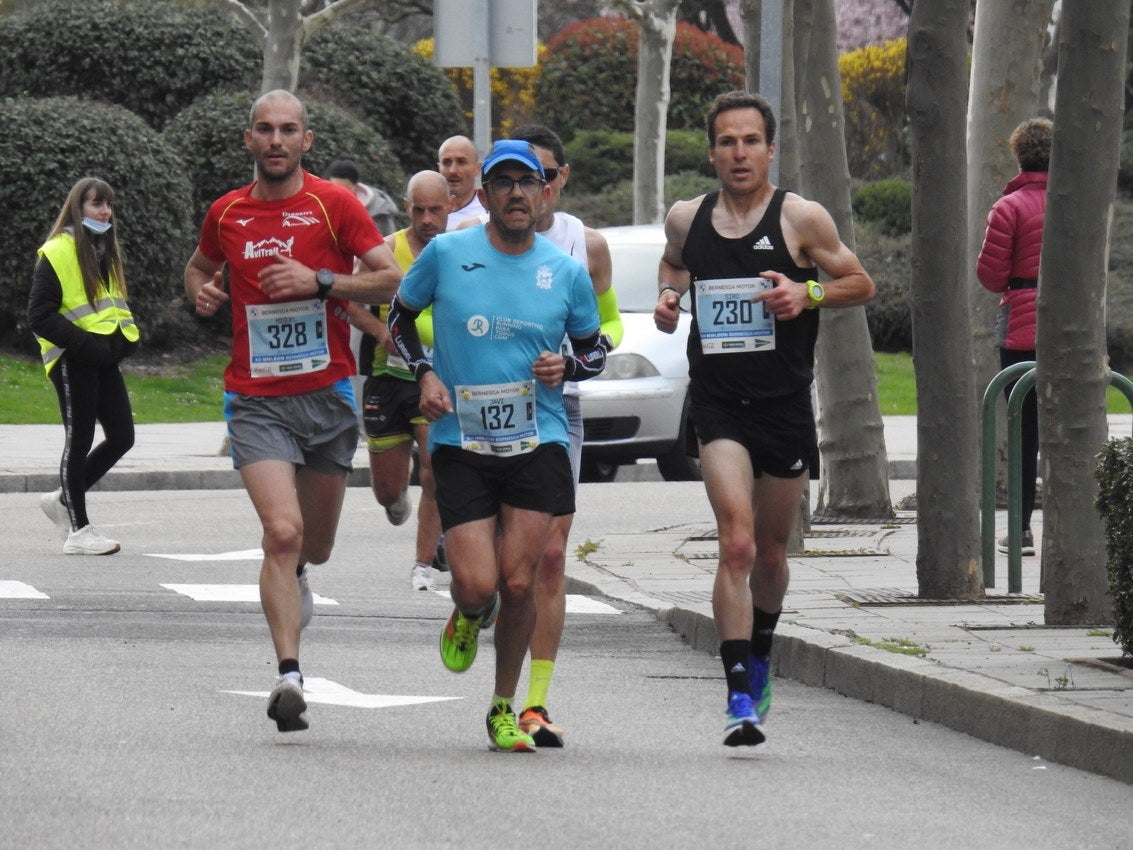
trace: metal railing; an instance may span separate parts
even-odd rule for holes
[[[1022,408],[1024,399],[1035,383],[1035,361],[1025,361],[1008,366],[993,378],[985,392],[982,405],[981,488],[981,532],[983,583],[986,588],[995,587],[995,561],[996,453],[997,445],[995,403],[1004,385],[1018,378],[1008,400],[1007,469],[1007,505],[1008,593],[1020,593],[1022,588]],[[1133,407],[1133,381],[1121,373],[1110,371],[1109,383],[1121,391]]]

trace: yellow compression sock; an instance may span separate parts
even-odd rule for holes
[[[533,659],[530,664],[529,687],[528,693],[524,708],[539,706],[546,708],[547,696],[553,673],[555,661],[543,659]]]

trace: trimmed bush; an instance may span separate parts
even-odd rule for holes
[[[536,120],[551,126],[566,142],[583,129],[598,127],[614,131],[634,131],[634,102],[637,77],[638,33],[637,25],[621,17],[599,17],[574,23],[548,40],[536,96]],[[668,112],[668,126],[672,129],[702,129],[708,104],[717,94],[744,86],[743,50],[686,23],[678,22],[671,64],[671,96]]]
[[[243,132],[248,125],[249,111],[255,95],[219,92],[206,96],[185,110],[171,121],[164,134],[167,141],[183,152],[192,186],[191,199],[193,227],[198,230],[210,203],[229,191],[252,181],[252,160],[243,143]],[[363,182],[385,189],[395,198],[400,198],[407,179],[389,143],[377,132],[337,105],[322,102],[302,93],[314,138],[311,150],[303,158],[304,169],[319,175],[339,154],[349,154],[358,163]]]
[[[159,346],[176,341],[188,325],[172,306],[182,293],[182,271],[194,245],[189,212],[190,185],[181,159],[144,120],[118,106],[65,97],[0,99],[0,193],[0,203],[7,212],[5,240],[7,248],[0,256],[0,344],[26,351],[37,350],[26,326],[26,307],[37,248],[43,243],[71,186],[84,175],[96,175],[108,181],[116,190],[115,211],[124,258],[130,302],[142,330],[144,343]]]
[[[491,136],[495,139],[508,138],[515,128],[531,121],[535,100],[535,86],[540,74],[540,65],[528,67],[490,67],[491,115]],[[454,86],[461,104],[466,122],[471,126],[474,119],[474,70],[469,67],[454,67],[442,69]],[[413,52],[432,64],[435,48],[434,38],[419,39],[413,46]],[[546,49],[540,43],[537,47],[537,61]]]
[[[192,5],[156,0],[140,3],[121,0],[40,0],[28,9],[0,17],[0,96],[28,95],[46,97],[72,95],[115,103],[130,110],[158,129],[200,95],[222,86],[249,89],[258,83],[263,57],[245,30],[224,13],[207,5]]]
[[[912,352],[912,334],[910,294],[911,268],[910,239],[907,235],[891,236],[881,233],[872,226],[859,223],[855,227],[857,254],[863,266],[873,279],[876,286],[876,296],[865,307],[867,322],[874,351],[889,352]]]
[[[1133,655],[1133,440],[1128,438],[1110,440],[1101,453],[1095,473],[1100,485],[1096,504],[1104,523],[1107,542],[1107,574],[1109,593],[1113,600],[1115,625],[1112,639],[1121,647],[1124,656]]]
[[[559,208],[578,216],[588,225],[594,228],[629,224],[633,223],[633,193],[631,180],[623,180],[606,186],[603,190],[589,194],[577,192],[573,176],[559,203]],[[692,198],[717,188],[719,182],[714,178],[708,178],[694,172],[684,172],[666,177],[664,192],[666,210],[674,201]]]
[[[907,179],[891,178],[865,184],[852,194],[852,208],[855,215],[866,221],[875,223],[880,231],[889,235],[898,235],[911,233],[911,205],[912,185]]]
[[[632,133],[595,130],[579,131],[565,146],[567,161],[572,165],[570,186],[581,192],[598,192],[622,180],[632,180],[634,159],[633,150],[634,138]],[[715,170],[707,161],[707,141],[704,132],[691,130],[667,132],[664,173],[668,175],[684,172],[696,172],[708,177],[715,177]]]
[[[423,169],[435,169],[439,145],[450,136],[470,132],[462,117],[462,109],[453,86],[442,70],[401,44],[362,28],[339,22],[323,28],[304,46],[299,88],[326,102],[335,102],[356,115],[388,140],[405,173],[410,174]],[[403,186],[381,186],[396,196]]]
[[[907,173],[909,162],[904,101],[905,89],[906,39],[900,38],[877,45],[869,45],[841,55],[839,61],[845,115],[847,152],[850,174],[863,179],[874,179]]]

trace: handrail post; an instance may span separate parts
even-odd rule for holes
[[[1035,385],[1035,369],[1033,366],[1022,375],[1012,389],[1008,402],[1008,500],[1008,593],[1019,593],[1022,589],[1022,444],[1022,408],[1025,396]]]
[[[981,530],[983,581],[985,588],[995,587],[995,549],[996,467],[996,401],[1004,385],[1035,367],[1035,361],[1024,361],[1007,367],[995,376],[988,385],[982,401],[981,484]]]

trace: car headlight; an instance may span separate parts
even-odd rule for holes
[[[659,372],[649,360],[639,354],[631,353],[614,353],[607,356],[604,370],[593,380],[612,379],[623,379],[642,378],[660,376]]]

